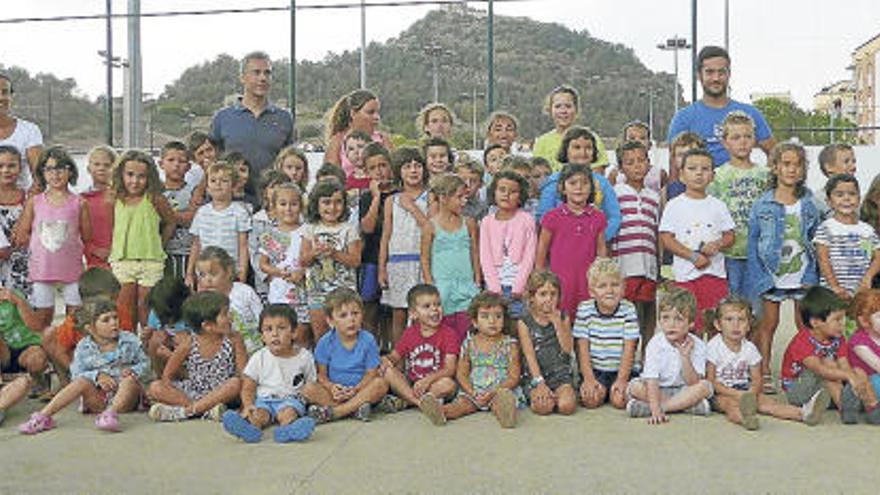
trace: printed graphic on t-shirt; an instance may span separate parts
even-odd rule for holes
[[[779,267],[776,275],[781,276],[800,272],[803,266],[802,256],[804,249],[800,235],[800,229],[798,215],[794,214],[784,216],[784,230]]]
[[[419,379],[432,373],[442,367],[442,354],[440,349],[428,343],[422,343],[409,352],[406,358],[407,368],[408,375],[415,377]]]
[[[67,222],[62,220],[55,220],[51,221],[42,221],[39,225],[39,239],[44,248],[50,252],[55,252],[62,247],[67,239],[68,231]]]

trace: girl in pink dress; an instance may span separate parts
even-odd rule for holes
[[[535,269],[543,269],[549,264],[549,269],[560,278],[561,286],[560,309],[570,318],[574,317],[578,303],[589,298],[587,272],[594,259],[598,256],[607,256],[607,252],[604,234],[606,223],[604,214],[592,206],[595,191],[591,171],[586,165],[566,164],[560,174],[557,188],[564,203],[545,214],[541,221],[541,230],[538,241]]]
[[[108,146],[101,145],[93,148],[87,156],[87,169],[92,179],[92,185],[89,191],[83,193],[82,197],[88,206],[90,222],[92,229],[92,239],[84,246],[87,267],[91,268],[95,266],[107,269],[111,268],[108,261],[112,239],[113,221],[113,203],[114,197],[110,190],[112,178],[113,165],[116,159],[116,152]]]
[[[75,162],[63,148],[55,146],[44,151],[39,158],[36,170],[36,182],[42,191],[28,200],[19,225],[19,234],[30,241],[29,277],[33,284],[32,303],[41,322],[40,328],[50,326],[54,312],[56,287],[61,286],[68,314],[81,304],[77,281],[83,269],[83,258],[84,244],[91,238],[91,232],[87,205],[79,196],[70,191],[69,186],[75,184],[78,174]]]

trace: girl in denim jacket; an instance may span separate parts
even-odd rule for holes
[[[761,366],[765,393],[775,393],[776,388],[769,370],[773,337],[778,324],[780,303],[787,299],[795,299],[795,315],[797,315],[797,302],[804,296],[806,288],[818,282],[815,253],[812,241],[821,219],[811,193],[805,186],[807,166],[806,156],[803,147],[793,142],[783,142],[773,148],[769,157],[770,173],[770,189],[760,196],[751,209],[749,221],[748,254],[747,269],[750,295],[762,301],[763,315],[754,340],[762,356]]]

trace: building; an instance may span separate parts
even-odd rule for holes
[[[841,80],[823,88],[819,92],[814,95],[814,110],[819,113],[829,114],[834,112],[836,116],[842,117],[854,123],[857,121],[857,113],[856,94],[854,85],[851,80]]]
[[[879,122],[877,113],[878,97],[877,83],[880,78],[880,65],[877,60],[880,49],[880,33],[854,49],[852,56],[852,64],[850,68],[853,72],[853,80],[855,92],[856,122],[857,126],[877,126]],[[867,144],[875,144],[875,129],[864,129],[859,132],[860,139]]]

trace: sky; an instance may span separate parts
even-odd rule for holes
[[[812,108],[812,96],[824,86],[849,77],[852,50],[880,33],[880,3],[876,0],[845,0],[830,6],[828,0],[729,0],[729,49],[733,60],[731,85],[733,98],[747,101],[752,92],[790,92],[801,107]],[[264,50],[274,58],[289,57],[290,18],[287,12],[146,18],[141,21],[144,92],[157,96],[187,68],[225,53],[238,57],[252,50]],[[674,35],[690,38],[690,0],[528,0],[495,4],[495,15],[521,16],[587,31],[596,38],[627,45],[650,70],[673,73],[673,54],[655,47]],[[75,78],[83,93],[92,99],[105,92],[104,71],[98,51],[105,48],[104,20],[0,24],[0,64],[26,67],[31,73],[50,72],[61,78]],[[297,60],[321,60],[327,53],[358,49],[360,41],[360,9],[314,10],[297,11]],[[0,8],[0,19],[68,15],[103,14],[106,0],[34,0],[27,2],[6,0]],[[368,41],[383,41],[396,36],[435,7],[409,6],[405,7],[368,7],[366,16]],[[291,3],[283,0],[141,0],[142,13],[222,8],[281,7]],[[724,43],[724,0],[699,0],[698,46]],[[126,20],[114,20],[114,52],[126,59]],[[690,100],[690,51],[681,51],[680,56],[680,79],[686,99]],[[298,5],[356,3],[356,0],[297,0]],[[127,0],[113,0],[113,12],[126,13]],[[115,95],[121,94],[122,74],[115,74]],[[485,2],[469,2],[472,7],[485,9]]]

